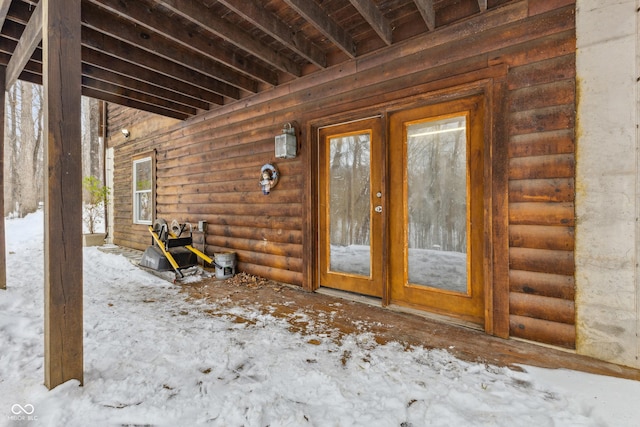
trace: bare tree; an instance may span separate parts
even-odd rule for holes
[[[42,176],[38,176],[38,171],[42,169],[38,167],[41,156],[40,150],[42,149],[41,139],[42,119],[42,111],[41,102],[34,103],[37,97],[33,94],[42,87],[20,82],[20,88],[22,99],[20,110],[20,138],[17,176],[20,178],[17,187],[21,208],[21,216],[36,211],[42,198],[38,191],[41,187]]]
[[[4,216],[8,215],[16,210],[16,195],[14,191],[16,184],[17,167],[16,164],[17,155],[16,151],[17,139],[17,130],[18,126],[17,109],[18,97],[17,95],[16,84],[8,90],[6,100],[6,112],[7,116],[5,122],[5,143],[4,148],[5,170],[4,188],[5,200],[5,209]]]
[[[23,216],[36,210],[42,198],[42,113],[42,87],[22,82],[18,82],[8,90],[7,103],[7,116],[5,134],[5,184],[5,215],[12,214],[19,216]]]
[[[4,158],[5,162],[5,210],[4,215],[22,216],[35,211],[43,200],[44,174],[43,132],[44,104],[42,87],[18,80],[8,91],[6,99],[5,142]],[[94,176],[102,182],[103,152],[98,128],[99,114],[98,101],[83,97],[83,153],[83,176]]]
[[[82,97],[82,134],[83,166],[82,171],[84,177],[94,176],[102,182],[102,173],[103,163],[102,145],[99,136],[99,101],[91,98]]]

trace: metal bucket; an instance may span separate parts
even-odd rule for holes
[[[225,279],[233,277],[235,275],[236,263],[236,252],[225,252],[223,253],[216,253],[214,260],[215,264],[216,278],[221,279]]]

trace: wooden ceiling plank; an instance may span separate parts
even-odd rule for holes
[[[26,71],[20,74],[19,80],[24,81],[35,84],[40,85],[42,84],[42,75],[37,75]]]
[[[168,39],[191,51],[207,57],[260,81],[273,86],[278,85],[278,77],[276,72],[253,61],[242,60],[236,55],[220,47],[213,50],[211,40],[185,30],[184,26],[179,24],[177,20],[171,18],[164,14],[155,12],[138,0],[129,1],[117,0],[86,0],[121,16],[147,29],[158,32]]]
[[[414,2],[425,22],[429,31],[433,31],[435,28],[435,11],[434,4],[433,0],[414,0]]]
[[[197,54],[190,50],[186,50],[181,46],[165,38],[160,34],[141,28],[90,3],[83,3],[82,18],[83,24],[100,32],[134,45],[141,49],[164,58],[231,85],[253,93],[257,93],[257,82],[249,77],[211,59]]]
[[[82,62],[109,70],[142,82],[149,82],[154,85],[193,98],[196,103],[201,102],[219,105],[224,104],[224,97],[218,93],[186,82],[138,65],[118,58],[83,45],[82,50]],[[18,43],[4,34],[0,38],[0,64],[7,65]],[[33,73],[42,74],[42,49],[38,46],[25,67]],[[8,20],[5,29],[13,27],[17,35],[20,31],[14,28],[20,24]],[[239,96],[236,89],[232,95]]]
[[[19,76],[19,80],[25,81],[36,84],[41,85],[42,83],[42,64],[34,61],[30,60],[26,65],[23,71]],[[5,66],[7,65],[12,55],[8,52],[0,51],[0,65]]]
[[[21,36],[28,21],[23,24],[16,23],[8,16],[4,23],[1,36],[4,38],[10,39],[15,41],[19,41]]]
[[[18,42],[4,37],[0,37],[0,51],[5,52],[9,54],[9,61],[11,56],[15,50]],[[42,50],[39,46],[34,52],[30,59],[32,60],[34,59],[42,63]]]
[[[82,91],[83,95],[110,102],[135,108],[152,113],[183,120],[189,117],[187,114],[155,105],[152,105],[136,99],[121,97],[114,93],[101,91],[89,85],[90,86],[83,86]],[[18,78],[21,80],[35,84],[42,85],[42,69],[41,64],[30,61]],[[0,62],[8,62],[10,55],[6,53],[0,53]]]
[[[224,98],[218,94],[184,82],[129,62],[121,61],[105,53],[84,46],[82,52],[83,63],[90,64],[100,68],[107,69],[114,72],[142,82],[147,82],[158,87],[164,88],[190,97],[196,100],[201,100],[208,103],[222,105],[224,102]]]
[[[209,32],[218,36],[278,69],[295,77],[300,77],[302,73],[300,66],[288,58],[279,54],[270,47],[258,41],[254,40],[251,36],[224,19],[216,15],[212,10],[193,0],[156,0],[156,1],[184,18],[201,26]]]
[[[387,20],[381,12],[371,0],[349,0],[352,5],[357,9],[360,14],[369,24],[382,40],[389,46],[392,44],[392,30],[390,22]]]
[[[83,63],[82,70],[83,75],[92,79],[102,81],[112,85],[154,96],[161,99],[195,109],[206,110],[210,109],[210,104],[203,101],[194,99],[173,91],[163,88],[122,75],[106,69]]]
[[[300,15],[317,29],[343,51],[351,58],[356,58],[356,46],[351,36],[316,3],[312,0],[283,0]]]
[[[204,110],[210,109],[211,104],[221,105],[225,102],[222,96],[185,83],[127,62],[122,61],[103,53],[83,46],[82,53],[83,74],[88,75],[87,70],[98,69],[111,73],[112,77],[104,76],[103,80],[119,85],[120,79],[135,81],[141,87],[148,87],[144,92],[157,95],[163,98]],[[27,63],[19,79],[23,80],[24,71],[40,76],[37,84],[41,84],[42,64],[42,50],[38,47]],[[11,40],[0,37],[0,65],[6,65],[9,61],[17,43]],[[134,84],[130,82],[130,88],[137,89]]]
[[[23,73],[28,72],[41,75],[42,73],[42,63],[32,60],[28,61],[23,70]],[[11,52],[6,52],[4,49],[0,48],[0,65],[6,66],[11,58]]]
[[[167,117],[183,120],[189,118],[189,115],[158,107],[154,105],[126,98],[107,92],[101,91],[91,87],[83,86],[82,91],[83,95],[108,102],[156,114]]]
[[[42,40],[43,12],[43,2],[40,2],[36,7],[29,21],[26,26],[22,35],[7,67],[6,74],[6,87],[8,88],[12,86],[18,78],[24,67],[35,50]]]
[[[83,35],[83,45],[106,53],[120,59],[185,82],[233,99],[240,99],[240,94],[237,88],[215,79],[197,72],[171,61],[161,58],[146,51],[130,44],[126,43],[87,27],[83,27],[82,31]]]
[[[312,63],[322,68],[327,68],[327,61],[325,53],[317,47],[301,32],[294,32],[290,26],[278,18],[275,14],[265,11],[264,8],[253,0],[218,0],[225,6],[280,42]]]
[[[147,103],[159,107],[188,115],[195,115],[197,112],[195,108],[184,106],[180,104],[165,100],[161,98],[138,91],[125,88],[103,81],[86,76],[82,76],[82,85],[86,87],[92,88],[103,92],[110,93],[139,102]]]

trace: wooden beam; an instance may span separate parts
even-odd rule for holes
[[[191,31],[186,31],[184,26],[180,21],[151,9],[138,0],[129,1],[117,0],[86,0],[121,16],[141,27],[161,33],[165,37],[185,48],[219,62],[239,72],[243,73],[267,84],[275,86],[279,83],[277,73],[255,61],[250,61],[235,54],[219,46],[214,50],[210,39],[192,34]]]
[[[6,53],[8,56],[6,61],[3,65],[7,66],[9,62],[17,44],[16,41],[5,38],[0,37],[0,52]],[[37,48],[30,60],[31,61],[34,57],[39,56],[39,60],[41,61],[41,50]]]
[[[30,60],[25,67],[23,71],[19,76],[19,80],[25,81],[39,85],[42,85],[42,65],[41,63]],[[8,63],[11,55],[0,51],[0,66],[5,68]]]
[[[137,80],[142,85],[154,85],[162,91],[170,91],[183,98],[187,96],[193,99],[199,109],[203,106],[202,102],[219,105],[225,103],[222,94],[233,99],[239,99],[238,89],[230,86],[224,87],[222,83],[206,75],[200,78],[198,72],[191,72],[180,65],[176,65],[167,69],[163,68],[164,63],[152,54],[145,55],[136,55],[135,48],[125,43],[114,43],[94,30],[93,35],[97,37],[88,41],[89,46],[102,46],[102,48],[83,48],[83,59],[89,51],[93,61],[97,57],[100,62],[94,65],[106,70],[115,67],[120,74]],[[18,8],[20,14],[7,21],[0,42],[4,43],[19,39],[25,27],[22,23],[27,24],[31,15],[23,8]],[[41,50],[38,46],[27,66],[32,73],[27,74],[23,73],[20,78],[27,78],[31,81],[42,79],[35,74],[41,74],[41,70],[36,70],[33,62],[34,58],[41,61]],[[117,102],[121,104],[130,105],[132,100],[123,98],[113,100],[114,94],[108,99],[112,102]],[[116,56],[125,51],[125,60]],[[141,104],[147,106],[148,99],[144,99]],[[12,53],[16,43],[7,52]],[[129,62],[127,58],[138,58]],[[164,112],[161,106],[156,109]],[[145,93],[145,89],[137,91]],[[166,98],[160,95],[160,99]],[[185,119],[184,114],[180,118]],[[83,61],[84,66],[88,63]],[[85,30],[90,31],[90,27]],[[138,64],[143,64],[146,68]]]
[[[478,4],[481,12],[485,12],[487,10],[488,4],[487,0],[478,0]]]
[[[270,13],[261,5],[252,0],[218,0],[224,5],[283,44],[309,61],[322,68],[327,68],[326,54],[317,47],[301,32],[294,32],[288,24],[279,19],[277,15]]]
[[[323,34],[351,58],[355,58],[356,54],[356,47],[354,42],[350,35],[333,19],[313,0],[283,0],[306,20]]]
[[[435,28],[435,11],[434,4],[433,0],[414,0],[415,5],[422,16],[426,24],[429,31],[433,31]]]
[[[120,87],[105,81],[95,79],[87,76],[82,76],[82,83],[83,87],[92,88],[106,93],[110,93],[126,99],[142,102],[160,107],[164,109],[181,113],[187,116],[192,116],[197,113],[196,109],[192,107],[186,106],[135,90]]]
[[[166,33],[132,24],[131,22],[115,15],[90,3],[84,2],[82,8],[82,21],[84,25],[150,52],[236,87],[253,93],[257,92],[257,83],[254,78],[239,72],[221,63],[207,55],[198,52],[191,47],[185,49],[185,43],[178,43],[166,37]],[[278,82],[275,72],[264,69],[260,74],[260,78],[266,79],[270,85]],[[210,45],[206,47],[207,51],[213,50]]]
[[[161,108],[155,105],[122,97],[90,87],[82,87],[82,94],[89,97],[124,106],[164,116],[181,120],[188,119],[189,115],[171,110]]]
[[[232,69],[206,56],[201,55],[187,49],[154,31],[142,29],[131,23],[89,3],[83,3],[82,18],[83,25],[133,45],[148,52],[159,56],[236,87],[253,93],[257,93],[257,82],[251,78]]]
[[[250,35],[224,19],[220,17],[209,8],[202,5],[202,3],[191,0],[155,0],[160,4],[168,8],[177,14],[192,22],[196,23],[201,26],[207,31],[244,50],[278,69],[295,77],[301,76],[301,67],[293,61],[275,51],[269,46],[261,42],[256,40]]]
[[[225,101],[222,96],[209,91],[123,61],[100,52],[83,47],[83,75],[90,78],[84,80],[82,91],[83,95],[105,100],[114,103],[173,118],[183,120],[195,114],[195,109],[204,110],[211,109],[211,104],[220,105]],[[42,51],[38,48],[26,66],[19,79],[36,84],[42,84]],[[16,42],[11,40],[0,37],[0,64],[7,64]],[[181,109],[173,107],[191,107],[188,113],[175,111]],[[170,108],[163,107],[168,100],[174,102]],[[159,105],[153,105],[155,101]]]
[[[83,45],[106,53],[117,58],[145,68],[188,83],[233,99],[240,99],[239,89],[228,84],[197,72],[174,62],[157,56],[135,46],[121,41],[109,36],[102,34],[97,31],[87,27],[82,28]]]
[[[8,88],[14,84],[24,67],[42,39],[43,23],[42,17],[43,13],[42,1],[36,7],[27,25],[7,67],[6,76],[6,81],[5,86]]]
[[[192,98],[176,92],[142,81],[137,80],[127,76],[119,74],[107,69],[98,67],[83,63],[82,69],[83,71],[83,76],[92,80],[100,81],[111,84],[119,94],[123,88],[149,96],[153,96],[165,101],[169,101],[180,106],[187,106],[195,109],[208,110],[211,104],[201,100]]]
[[[1,212],[0,221],[0,289],[6,289],[6,243],[5,232],[4,209],[4,132],[0,132],[0,214]],[[6,67],[0,67],[0,129],[4,129],[5,115],[5,98],[6,96],[5,79]],[[0,5],[0,12],[2,10]]]
[[[392,45],[392,30],[391,25],[389,22],[371,0],[349,0],[352,5],[357,9],[360,14],[369,24],[382,40],[388,45]]]
[[[44,62],[43,78],[45,109],[44,123],[45,147],[45,163],[44,168],[46,172],[44,250],[45,254],[44,331],[45,385],[51,389],[71,379],[83,382],[83,269],[82,224],[81,92],[81,0],[40,0],[42,11],[43,52]]]
[[[138,65],[120,60],[103,52],[86,47],[83,47],[82,52],[83,64],[88,64],[108,70],[115,73],[135,79],[141,82],[147,82],[154,85],[195,99],[214,104],[223,105],[224,99],[222,96],[214,92],[187,83]]]
[[[163,88],[214,104],[220,105],[224,103],[223,95],[233,99],[239,99],[239,89],[206,76],[199,77],[198,73],[161,58],[123,42],[101,34],[89,28],[83,28],[84,45],[82,51],[83,62],[116,72],[144,82],[149,82]],[[15,49],[16,43],[12,40],[18,37],[25,28],[13,21],[6,21],[0,41],[0,52],[12,53]],[[34,60],[42,62],[42,51],[39,46],[32,55],[30,63]]]

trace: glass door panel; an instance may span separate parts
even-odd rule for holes
[[[380,118],[376,118],[324,128],[319,131],[319,215],[320,229],[319,233],[320,247],[319,253],[320,286],[329,287],[374,296],[383,296],[382,229],[381,132]]]
[[[409,283],[467,294],[467,181],[466,152],[467,138],[466,115],[442,119],[418,122],[407,125],[407,211],[408,277]]]
[[[371,254],[370,237],[371,233],[370,162],[370,132],[363,132],[329,138],[329,163],[328,167],[329,177],[329,231],[330,244],[329,249],[330,271],[370,277],[371,273]]]
[[[389,203],[389,269],[390,303],[457,317],[479,324],[484,323],[484,256],[483,252],[484,222],[484,116],[482,96],[475,96],[393,113],[390,117],[389,172],[391,193]]]

